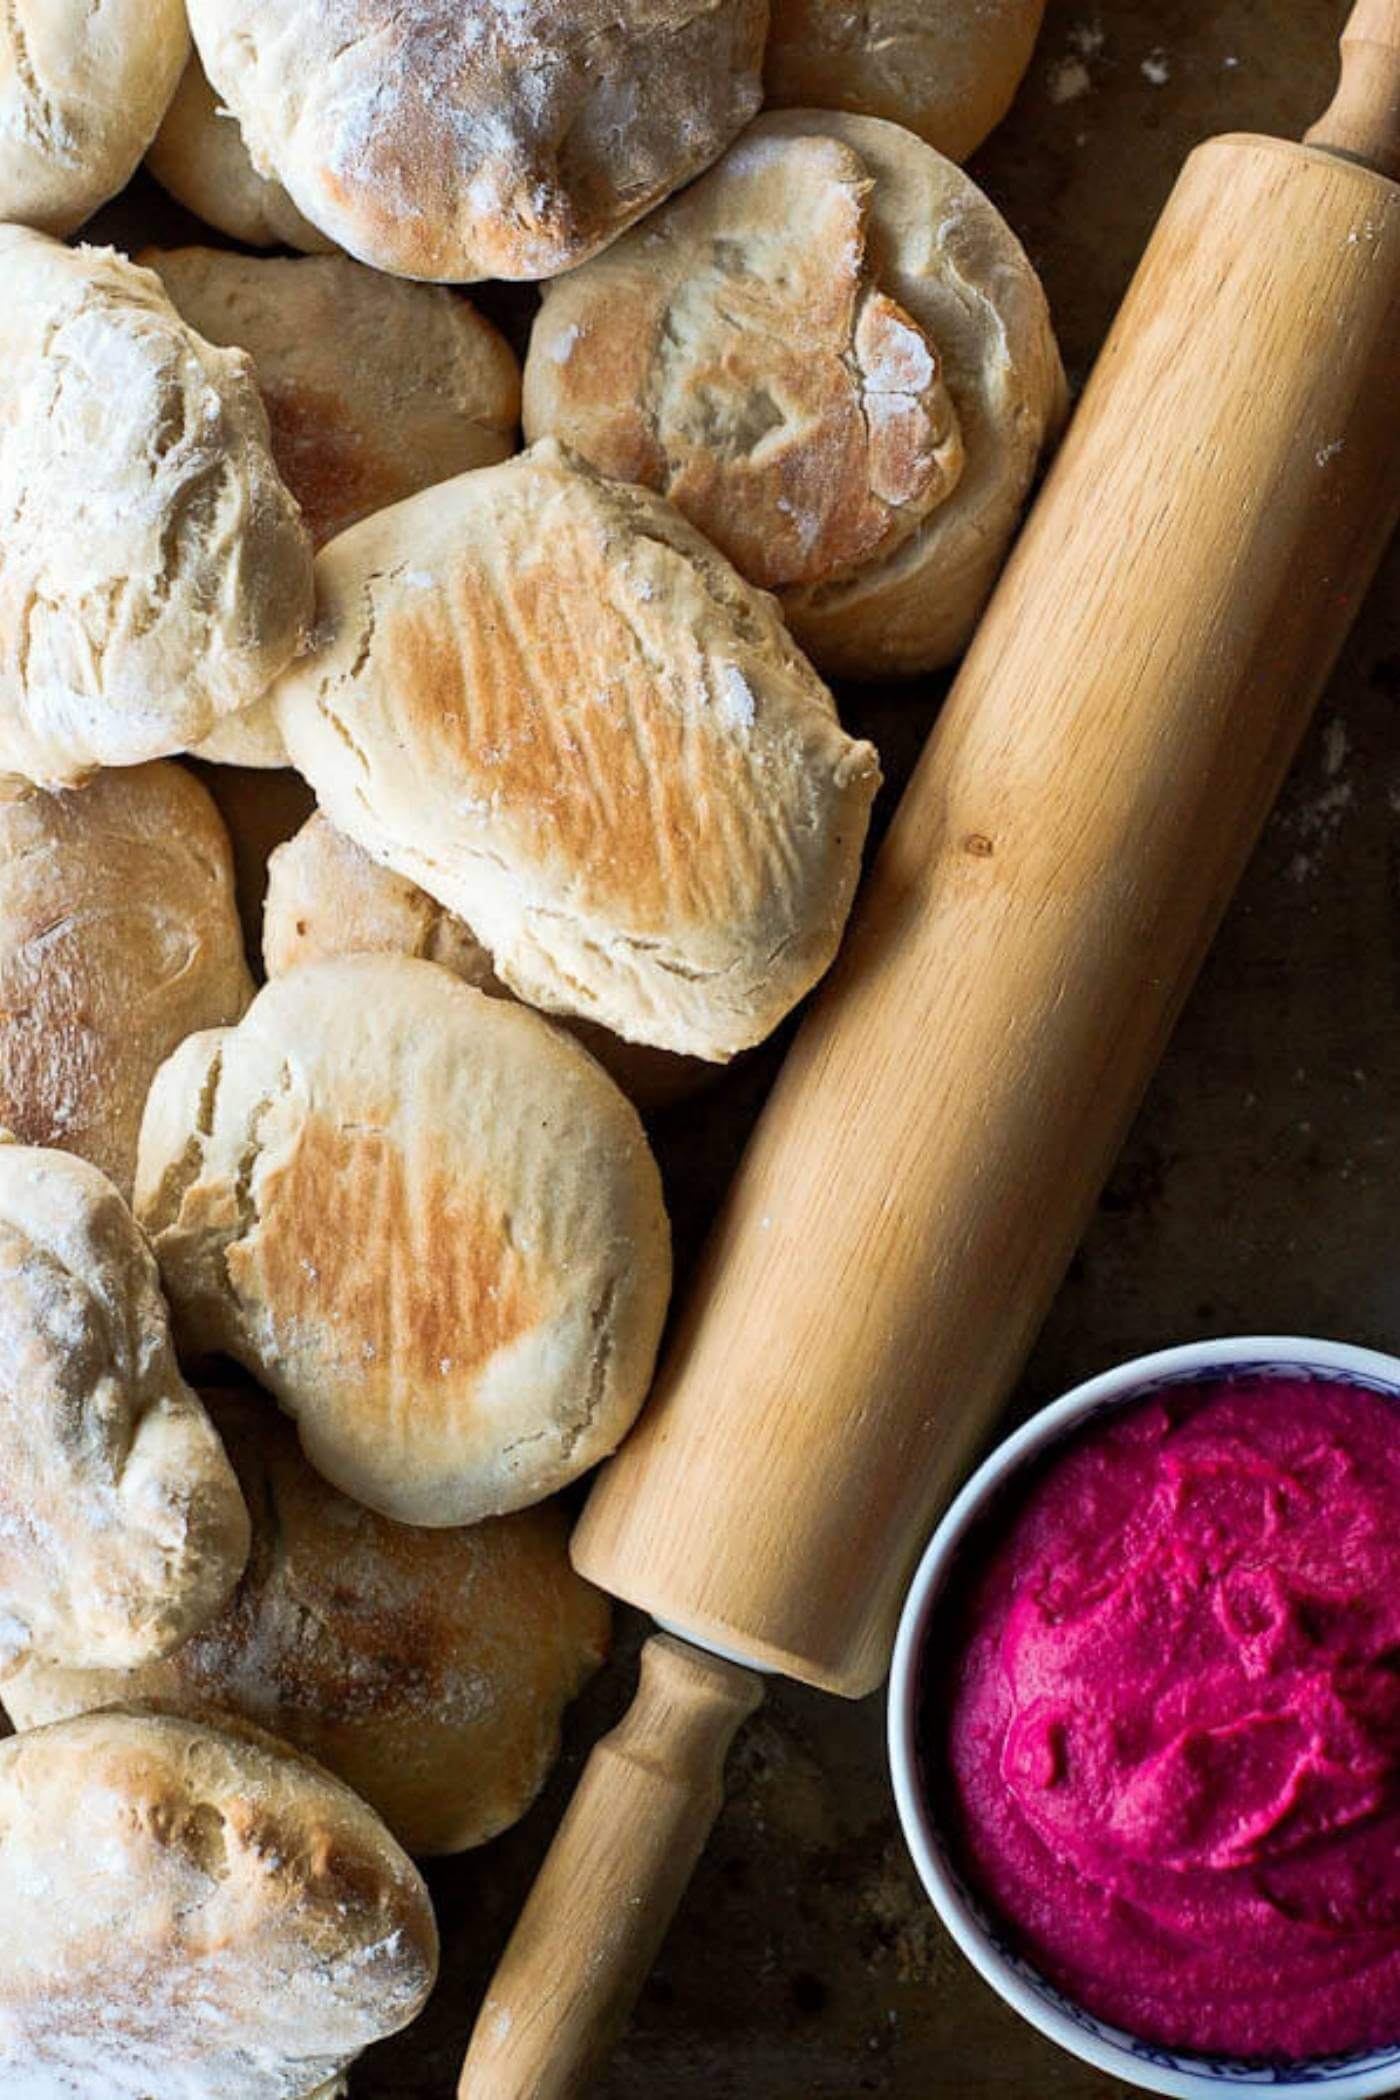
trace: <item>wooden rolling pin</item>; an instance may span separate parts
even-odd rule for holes
[[[573,1546],[582,1573],[661,1620],[631,1713],[593,1757],[484,2004],[462,2078],[463,2100],[556,2100],[583,2092],[648,1968],[716,1811],[727,1742],[760,1693],[747,1663],[858,1698],[882,1679],[903,1589],[928,1531],[1017,1376],[1292,756],[1400,508],[1400,187],[1400,0],[1359,0],[1344,39],[1340,93],[1304,146],[1236,135],[1204,145],[1189,160],[1106,346],[1065,444],[896,816],[831,979],[806,1019],[742,1162],[647,1413],[593,1490]]]

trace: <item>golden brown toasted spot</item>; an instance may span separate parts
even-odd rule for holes
[[[392,1522],[337,1492],[306,1463],[293,1428],[266,1396],[240,1389],[204,1394],[253,1515],[253,1552],[235,1593],[218,1617],[162,1662],[132,1676],[100,1675],[48,1686],[59,1707],[20,1709],[23,1724],[123,1698],[202,1718],[256,1742],[263,1727],[337,1773],[380,1812],[410,1849],[441,1850],[481,1842],[519,1817],[556,1752],[559,1711],[607,1653],[608,1604],[568,1568],[566,1513],[552,1502],[460,1529],[427,1530]],[[236,1801],[184,1815],[160,1806],[162,1843],[178,1846],[206,1871],[217,1875],[228,1859],[228,1839],[272,1864],[278,1832],[254,1804]]]
[[[213,1879],[223,1878],[228,1872],[227,1824],[224,1815],[211,1803],[199,1803],[190,1807],[180,1819],[172,1835],[173,1841],[197,1869]]]
[[[542,1317],[541,1288],[512,1237],[511,1221],[481,1189],[443,1173],[430,1157],[409,1158],[366,1109],[364,1122],[344,1127],[314,1112],[302,1125],[285,1160],[269,1166],[260,1185],[260,1230],[229,1254],[236,1286],[244,1269],[252,1270],[274,1327],[294,1351],[298,1332],[316,1330],[321,1351],[337,1350],[342,1377],[363,1376],[366,1394],[383,1393],[387,1435],[411,1411],[418,1444],[435,1409],[451,1415],[465,1383]]]
[[[174,766],[106,770],[77,792],[9,798],[0,803],[0,1122],[24,1143],[73,1149],[129,1190],[141,1113],[152,1073],[186,1033],[234,1017],[247,997],[242,958],[230,911],[223,835],[203,790]]]
[[[613,477],[637,479],[667,495],[752,581],[774,590],[823,584],[892,550],[953,492],[964,465],[961,438],[934,342],[911,315],[878,287],[867,245],[869,174],[854,151],[830,138],[811,136],[772,145],[743,143],[685,197],[565,288],[534,367],[559,412],[548,425]],[[567,337],[559,332],[558,314],[571,315]]]
[[[309,1849],[308,1860],[308,1882],[315,1893],[328,1896],[335,1904],[346,1900],[356,1906],[384,1907],[387,1893],[378,1863],[360,1851],[348,1847],[330,1828],[316,1832]]]
[[[375,458],[363,435],[347,419],[335,395],[300,382],[263,380],[260,384],[270,424],[273,456],[282,477],[301,507],[314,547],[318,548],[364,516],[397,500],[417,486],[416,481],[405,485],[383,458]]]
[[[808,279],[802,271],[771,278],[717,265],[709,278],[685,287],[685,356],[663,362],[656,409],[658,437],[668,459],[663,491],[755,582],[769,588],[816,584],[865,563],[902,540],[955,486],[963,462],[952,405],[944,387],[935,346],[911,316],[883,294],[856,295],[860,272],[851,271],[851,300],[840,314],[812,313],[803,302]],[[863,268],[864,224],[853,223],[848,234]],[[662,340],[675,326],[672,310]]]
[[[740,742],[725,732],[718,695],[713,728],[682,708],[667,682],[678,675],[705,679],[701,658],[678,673],[649,661],[641,607],[628,611],[595,529],[573,523],[551,526],[551,559],[499,570],[462,564],[451,581],[451,595],[424,592],[392,608],[376,635],[386,684],[403,710],[406,736],[442,748],[445,773],[476,780],[483,803],[496,801],[541,859],[557,854],[578,871],[579,886],[597,898],[614,898],[634,928],[662,930],[680,914],[705,917],[734,909],[733,881],[751,879],[757,850],[697,855],[693,840],[709,825],[717,835],[739,823],[748,804]]]
[[[0,1003],[0,1122],[22,1144],[61,1147],[72,1142],[73,1127],[110,1062],[110,1049],[89,1017],[69,1003],[70,982],[49,980],[31,985],[24,1003]]]
[[[254,1526],[254,1551],[235,1595],[221,1617],[186,1644],[177,1654],[180,1688],[208,1711],[233,1700],[274,1729],[313,1748],[322,1731],[394,1710],[429,1716],[443,1700],[455,1652],[442,1627],[460,1606],[463,1569],[455,1533],[409,1530],[358,1506],[349,1525],[344,1502],[333,1503],[338,1546],[358,1580],[338,1581],[315,1526],[332,1522],[315,1506],[336,1496],[318,1478],[309,1490],[296,1477],[306,1464],[294,1447],[291,1460],[279,1448],[270,1473],[257,1474],[253,1450],[238,1453],[245,1495],[262,1494],[269,1514]],[[287,1434],[275,1419],[262,1430],[268,1441]],[[441,1564],[436,1585],[423,1571],[433,1560]],[[363,1569],[377,1562],[375,1580],[364,1581]]]

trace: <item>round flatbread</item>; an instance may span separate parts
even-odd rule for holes
[[[276,712],[289,752],[332,822],[380,862],[413,880],[474,930],[504,983],[529,1005],[593,1021],[627,1039],[722,1062],[766,1036],[831,963],[850,908],[879,767],[873,748],[844,734],[830,694],[794,646],[771,598],[749,586],[671,506],[645,491],[606,481],[549,441],[505,465],[459,477],[359,524],[318,555],[319,647],[277,685]]]
[[[636,1416],[649,1383],[670,1285],[669,1235],[658,1173],[635,1111],[591,1058],[562,1032],[516,1004],[486,998],[434,963],[368,954],[299,969],[264,987],[237,1028],[191,1037],[156,1076],[143,1125],[135,1203],[155,1248],[184,1347],[232,1355],[294,1415],[309,1460],[342,1491],[398,1521],[435,1527],[470,1523],[539,1501],[613,1450]]]
[[[532,337],[525,379],[526,438],[557,437],[608,475],[662,492],[753,582],[777,592],[792,633],[825,672],[852,676],[906,675],[940,667],[965,647],[1004,561],[1037,469],[1065,414],[1066,386],[1045,297],[1029,260],[999,213],[962,171],[906,130],[874,119],[810,110],[762,117],[703,179],[597,258],[548,289]]]
[[[318,1767],[256,1730],[218,1730],[178,1718],[115,1709],[16,1735],[0,1751],[0,2087],[27,2100],[299,2100],[332,2082],[367,2045],[407,2024],[425,2001],[436,1973],[437,1940],[431,1905],[419,1874],[368,1807]]]
[[[643,0],[624,9],[597,0],[340,0],[310,10],[293,0],[191,0],[190,21],[206,73],[222,101],[235,113],[256,170],[281,181],[302,213],[348,252],[378,268],[411,277],[456,281],[547,277],[582,260],[711,162],[758,107],[768,0]]]
[[[128,1208],[97,1168],[64,1153],[3,1142],[0,1146],[0,1374],[0,1673],[13,1673],[31,1659],[77,1667],[122,1667],[166,1654],[218,1612],[242,1570],[250,1543],[247,1513],[231,1467],[202,1406],[179,1374],[154,1262]]]
[[[313,1756],[368,1801],[411,1854],[442,1854],[483,1844],[514,1823],[534,1800],[558,1753],[562,1711],[607,1654],[610,1609],[604,1597],[573,1573],[568,1559],[568,1513],[550,1504],[460,1529],[431,1530],[392,1523],[337,1492],[311,1468],[270,1398],[253,1392],[217,1392],[204,1397],[237,1471],[253,1520],[253,1543],[244,1577],[219,1615],[169,1657],[134,1670],[82,1672],[32,1665],[2,1687],[10,1719],[22,1729],[117,1704],[139,1704],[216,1720],[230,1713],[249,1719]]]
[[[102,765],[129,765],[185,750],[258,697],[302,645],[313,620],[311,549],[300,516],[272,461],[267,420],[245,355],[211,347],[180,319],[154,276],[105,249],[70,249],[26,229],[0,226],[0,511],[7,521],[0,543],[0,769],[45,786],[69,786]]]

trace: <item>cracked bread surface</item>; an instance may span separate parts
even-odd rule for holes
[[[0,1747],[0,2085],[27,2100],[296,2100],[332,2084],[364,2047],[409,2023],[425,2001],[437,1971],[437,1939],[431,1904],[418,1872],[367,1805],[311,1761],[248,1725],[212,1727],[172,1716],[116,1708],[15,1735]]]
[[[192,0],[191,26],[208,79],[239,122],[255,169],[280,181],[302,213],[348,252],[382,270],[422,280],[541,279],[581,261],[709,163],[758,108],[769,0],[572,0],[329,0],[311,10],[293,0]]]
[[[24,1143],[70,1150],[103,1169],[126,1200],[132,1195],[140,1122],[150,1081],[160,1064],[190,1032],[234,1022],[253,996],[234,893],[234,871],[228,835],[206,790],[180,765],[159,763],[100,772],[79,789],[58,795],[0,778],[0,1123]]]
[[[31,226],[55,235],[70,234],[127,183],[154,135],[177,84],[190,46],[183,0],[8,0],[0,12],[0,220]]]
[[[1043,290],[1019,242],[972,180],[908,131],[874,119],[809,109],[761,116],[702,179],[593,261],[547,288],[526,361],[524,408],[527,440],[553,435],[615,480],[641,482],[665,495],[753,581],[775,591],[794,636],[824,672],[853,676],[905,675],[938,667],[964,648],[999,571],[1046,444],[1063,421],[1066,387]]]
[[[648,491],[605,480],[549,440],[511,462],[454,479],[360,523],[318,555],[318,645],[274,689],[278,719],[289,751],[335,826],[465,921],[492,956],[497,976],[528,1005],[596,1022],[628,1040],[721,1062],[765,1037],[832,962],[850,908],[879,768],[874,748],[843,733],[829,692],[791,641],[772,599],[748,585],[670,505]]]
[[[534,1799],[558,1753],[562,1710],[606,1657],[610,1615],[607,1599],[573,1572],[568,1557],[569,1513],[554,1503],[455,1530],[431,1530],[395,1524],[338,1493],[311,1468],[270,1398],[249,1389],[203,1394],[237,1472],[254,1524],[247,1570],[221,1614],[168,1658],[130,1671],[85,1672],[32,1666],[2,1688],[14,1726],[25,1728],[111,1705],[139,1703],[216,1721],[222,1711],[242,1715],[316,1758],[371,1804],[411,1855],[442,1854],[483,1844],[516,1821]]]
[[[208,345],[181,320],[154,276],[106,249],[70,248],[19,227],[0,227],[0,518],[0,769],[48,787],[72,785],[103,765],[129,765],[186,750],[260,695],[304,643],[312,618],[311,548],[297,508],[273,464],[267,418],[246,355]]]
[[[534,333],[528,371],[528,435],[556,435],[614,479],[643,483],[668,497],[752,582],[775,592],[843,577],[905,541],[955,491],[965,459],[962,438],[934,341],[877,283],[867,245],[872,179],[858,155],[834,137],[771,137],[760,123],[750,128],[713,170],[595,261],[549,288]]]
[[[81,1667],[127,1666],[168,1653],[219,1610],[243,1569],[249,1542],[248,1516],[232,1468],[201,1403],[179,1374],[154,1260],[125,1203],[99,1170],[69,1154],[5,1141],[0,1143],[0,1372],[4,1403],[0,1453],[0,1674],[11,1675],[33,1659]]]
[[[434,1527],[470,1523],[539,1501],[614,1449],[639,1409],[650,1379],[670,1284],[669,1232],[657,1170],[635,1111],[586,1052],[537,1014],[477,992],[432,962],[367,954],[300,968],[264,987],[237,1027],[190,1037],[155,1077],[142,1126],[136,1210],[153,1242],[183,1347],[233,1356],[294,1416],[309,1461],[343,1492],[397,1521]]]

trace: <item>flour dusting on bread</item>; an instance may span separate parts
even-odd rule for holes
[[[854,888],[878,765],[873,749],[842,732],[830,694],[792,643],[771,599],[750,587],[670,505],[639,488],[609,483],[548,442],[506,465],[458,478],[356,526],[317,557],[322,623],[318,648],[277,686],[275,700],[286,745],[336,826],[464,919],[491,954],[498,977],[529,1004],[591,1020],[628,1039],[720,1061],[764,1037],[825,970],[836,950]],[[432,589],[404,588],[407,571],[430,573]]]
[[[194,0],[191,23],[208,78],[237,116],[257,171],[280,180],[304,214],[354,256],[400,275],[443,280],[544,277],[584,259],[711,161],[757,109],[768,0],[650,0],[644,9],[619,9],[602,0],[481,0],[469,9],[448,0],[418,0],[407,9],[383,0],[333,0],[311,12],[289,0]]]
[[[0,1675],[34,1659],[74,1667],[125,1666],[166,1654],[214,1615],[234,1587],[249,1549],[248,1515],[225,1453],[196,1396],[179,1375],[154,1261],[124,1202],[97,1169],[64,1153],[5,1141],[0,1142],[0,1363],[4,1429],[0,1444]]]
[[[266,419],[246,357],[210,347],[181,321],[154,277],[106,249],[70,249],[20,228],[2,227],[0,259],[8,297],[0,311],[0,619],[0,768],[45,786],[72,785],[102,765],[126,765],[184,750],[259,696],[303,644],[312,608],[311,550],[296,508],[273,465]]]
[[[333,2081],[363,2048],[411,2020],[427,1996],[436,1971],[437,1941],[428,1894],[415,1870],[370,1809],[321,1769],[246,1724],[213,1728],[171,1716],[118,1708],[23,1733],[0,1746],[0,2084],[31,2100],[296,2100]]]

